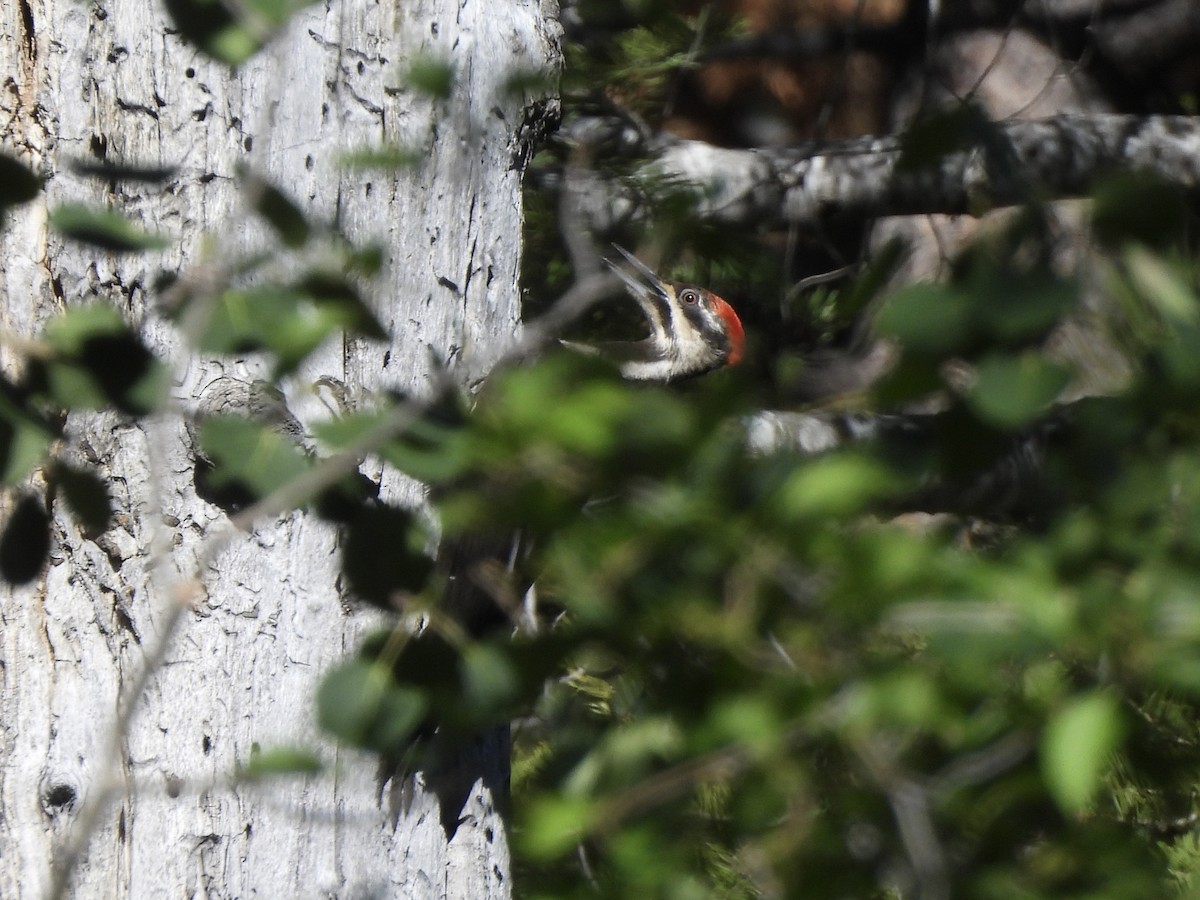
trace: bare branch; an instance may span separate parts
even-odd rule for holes
[[[900,837],[910,864],[920,900],[944,900],[950,896],[950,868],[946,852],[934,825],[931,798],[928,792],[901,767],[896,748],[885,745],[882,740],[861,741],[855,748],[866,768],[886,797],[895,819]]]
[[[1178,116],[1066,115],[1049,119],[1003,123],[971,149],[952,153],[923,167],[903,164],[901,139],[896,136],[871,137],[786,148],[734,150],[660,134],[645,139],[626,123],[611,119],[582,119],[567,128],[567,140],[648,159],[639,174],[649,181],[695,188],[698,195],[697,216],[737,227],[778,227],[790,223],[813,225],[826,220],[914,214],[975,214],[1035,197],[1047,199],[1083,196],[1104,178],[1122,170],[1149,173],[1193,190],[1200,186],[1200,119]],[[579,202],[595,233],[605,233],[638,202],[631,185],[597,181],[590,185],[596,193]]]
[[[186,611],[191,609],[195,594],[200,589],[198,582],[181,582],[176,584],[166,608],[158,639],[144,660],[142,667],[123,696],[113,723],[108,732],[107,750],[103,757],[102,769],[51,868],[51,882],[46,895],[49,900],[58,900],[66,896],[76,869],[85,855],[107,809],[125,784],[117,765],[141,699],[154,677],[163,665]]]
[[[973,472],[960,474],[953,482],[934,478],[919,486],[911,495],[893,501],[892,511],[943,512],[994,519],[1039,517],[1064,500],[1047,484],[1045,466],[1048,449],[1070,431],[1074,407],[1066,403],[996,445],[994,456]],[[910,454],[917,448],[936,446],[942,426],[940,413],[888,414],[850,412],[812,412],[760,411],[742,420],[747,448],[751,454],[790,453],[809,456],[856,444],[870,443]]]

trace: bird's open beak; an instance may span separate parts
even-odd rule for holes
[[[614,273],[619,276],[636,299],[656,304],[669,301],[669,295],[664,281],[652,270],[631,253],[618,245],[613,244],[614,249],[623,257],[628,266],[624,266],[606,258],[605,262]]]

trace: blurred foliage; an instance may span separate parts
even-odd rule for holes
[[[434,100],[444,100],[450,98],[455,80],[455,69],[453,63],[427,56],[415,59],[409,67],[405,81],[410,88]]]
[[[760,358],[803,368],[803,350],[839,345],[864,314],[903,348],[898,366],[861,404],[888,411],[941,392],[949,406],[913,446],[852,446],[817,459],[745,458],[737,417],[776,400],[769,371],[717,376],[679,392],[617,388],[613,399],[563,360],[491,384],[451,455],[462,463],[446,480],[442,508],[453,531],[520,526],[536,537],[528,556],[492,590],[512,598],[535,576],[544,629],[510,651],[515,668],[539,640],[562,654],[557,676],[523,699],[537,714],[520,718],[514,760],[518,884],[526,897],[966,897],[1163,896],[1191,886],[1196,871],[1200,727],[1197,538],[1191,521],[1200,471],[1196,408],[1197,269],[1189,239],[1196,213],[1179,189],[1125,174],[1097,189],[1092,226],[1107,255],[1082,283],[1055,267],[1051,219],[1037,203],[957,260],[949,280],[879,299],[903,249],[889,248],[856,276],[805,290],[796,274],[852,261],[855,234],[779,238],[724,234],[689,218],[689,196],[674,185],[643,183],[646,224],[602,237],[679,263],[663,274],[718,287],[750,324]],[[570,48],[563,93],[567,117],[612,105],[657,124],[698,35],[697,25],[660,4],[645,18],[616,5],[584,16],[597,29]],[[1075,373],[1046,350],[1087,289],[1116,299],[1108,327],[1135,374],[1117,395],[1065,403]],[[1043,427],[1052,431],[1031,497],[997,510],[993,522],[946,516],[923,525],[890,514],[1004,464],[1012,448]],[[545,310],[571,281],[557,193],[527,190],[526,310]],[[1002,175],[1010,162],[976,109],[926,121],[905,139],[906,164],[924,165],[967,142],[983,141]],[[578,326],[583,337],[636,336],[637,315],[615,324],[608,304]],[[653,422],[662,445],[649,453],[628,422]],[[609,177],[630,177],[626,161],[582,160]],[[578,159],[552,147],[539,161],[552,174]],[[522,425],[502,444],[492,430],[508,415]],[[479,442],[488,450],[474,463],[461,448]]]
[[[5,153],[0,153],[0,218],[4,215],[8,208],[31,201],[37,196],[42,184],[41,180],[25,166]]]
[[[236,4],[227,4],[217,0],[164,0],[167,12],[182,37],[217,60],[231,66],[235,66],[245,62],[263,47],[270,38],[285,26],[292,15],[310,4],[311,0],[244,0]]]
[[[382,252],[378,246],[355,246],[329,225],[310,220],[291,198],[250,171],[242,171],[240,180],[252,208],[268,225],[280,243],[277,253],[249,252],[242,258],[226,258],[214,263],[214,276],[197,285],[164,278],[164,308],[168,316],[193,337],[202,351],[219,354],[263,352],[271,362],[275,378],[294,372],[318,347],[336,335],[348,333],[381,340],[387,334],[361,294],[362,284],[377,274],[382,266]]]
[[[67,205],[55,209],[50,215],[50,224],[66,236],[111,252],[129,252],[164,248],[168,241],[161,236],[145,233],[119,214],[104,210],[96,210],[77,205]]]
[[[1018,515],[982,542],[965,523],[918,530],[882,514],[912,496],[913,461],[859,445],[815,459],[745,457],[734,422],[755,403],[754,385],[730,376],[711,377],[687,393],[629,387],[560,358],[495,378],[462,432],[427,452],[459,460],[442,487],[440,506],[451,533],[519,527],[535,538],[529,555],[496,593],[513,595],[536,574],[539,604],[554,627],[488,648],[519,673],[541,642],[561,660],[546,685],[511,677],[495,712],[533,706],[517,735],[517,844],[527,896],[963,896],[968,897],[1159,896],[1193,877],[1200,698],[1199,538],[1194,513],[1200,499],[1197,405],[1200,273],[1179,245],[1149,250],[1141,217],[1130,216],[1127,234],[1112,235],[1120,217],[1102,206],[1106,239],[1122,249],[1100,273],[1106,291],[1122,298],[1120,331],[1136,375],[1118,395],[1062,405],[1068,374],[1042,351],[1047,339],[1079,303],[1081,287],[1046,264],[1044,223],[1036,208],[960,260],[949,283],[896,294],[880,311],[880,327],[903,345],[902,361],[874,399],[888,406],[940,389],[956,400],[919,477],[953,481],[961,470],[988,466],[995,450],[972,443],[1006,441],[1049,414],[1062,428],[1043,465],[1056,495],[1036,519]],[[964,384],[946,366],[974,371]]]

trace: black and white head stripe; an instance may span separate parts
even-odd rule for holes
[[[719,367],[738,364],[743,354],[744,331],[740,320],[728,303],[708,290],[695,286],[665,282],[639,260],[623,248],[616,247],[628,264],[628,268],[607,261],[610,267],[620,277],[646,317],[650,332],[638,357],[626,361],[620,368],[625,377],[640,380],[668,381],[704,373]]]

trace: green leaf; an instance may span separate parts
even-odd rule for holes
[[[917,284],[898,292],[889,299],[881,311],[877,325],[881,334],[897,339],[906,349],[929,355],[947,355],[963,346],[972,335],[972,305],[961,292],[946,286],[929,284]]]
[[[385,460],[413,478],[426,483],[444,482],[463,472],[471,459],[468,441],[460,425],[443,420],[427,411],[406,426],[403,435],[379,446],[376,450]],[[333,450],[342,450],[382,427],[393,415],[389,410],[375,412],[358,412],[313,425],[313,435],[325,446]]]
[[[50,519],[41,498],[27,493],[20,496],[13,506],[0,536],[0,577],[12,585],[24,584],[32,581],[40,575],[48,557],[50,548]]]
[[[314,0],[242,0],[236,8],[244,14],[248,22],[260,29],[270,28],[274,29],[285,25],[294,14],[313,4]]]
[[[321,760],[315,753],[305,748],[287,747],[279,747],[260,750],[255,746],[252,750],[249,762],[239,770],[238,777],[245,779],[256,779],[277,775],[316,775],[324,768]]]
[[[1151,248],[1164,249],[1178,242],[1183,235],[1190,213],[1186,195],[1177,184],[1144,172],[1126,172],[1107,179],[1094,191],[1091,209],[1093,231],[1097,238],[1108,247],[1118,248],[1130,242],[1136,242]]]
[[[91,376],[80,366],[67,362],[53,362],[43,366],[44,380],[50,397],[57,406],[66,410],[99,409],[105,406],[107,401],[103,391]]]
[[[268,223],[287,247],[299,248],[308,241],[312,230],[302,210],[280,190],[257,176],[247,175],[244,179],[244,191],[251,200],[253,207]]]
[[[42,180],[21,163],[5,153],[0,153],[0,217],[10,208],[28,202],[36,197],[42,186]]]
[[[529,805],[522,826],[517,835],[523,853],[533,860],[547,860],[575,850],[590,829],[595,810],[591,802],[585,797],[550,796],[538,798]]]
[[[522,98],[527,95],[542,96],[556,91],[559,80],[558,73],[544,69],[532,68],[521,70],[516,70],[507,76],[501,89],[506,96],[517,98]]]
[[[93,209],[77,204],[66,204],[52,211],[50,215],[50,225],[68,237],[115,253],[162,249],[170,244],[165,237],[145,232],[123,216],[111,211]]]
[[[213,311],[199,340],[199,349],[215,353],[242,353],[267,349],[275,342],[280,346],[288,346],[296,341],[294,335],[280,342],[278,334],[285,330],[293,333],[299,331],[291,321],[297,317],[302,298],[294,292],[275,286],[257,286],[250,289],[225,291],[217,300]],[[304,352],[299,354],[298,359],[320,343],[321,337],[306,341]]]
[[[382,271],[385,255],[384,246],[372,243],[361,246],[347,247],[343,259],[343,271],[347,274],[352,274],[370,278],[374,277]]]
[[[984,420],[1002,428],[1014,428],[1028,423],[1046,411],[1070,382],[1070,374],[1068,370],[1034,353],[1017,356],[991,356],[978,365],[975,382],[967,396],[968,405]]]
[[[520,687],[520,681],[510,654],[492,644],[476,642],[468,647],[462,656],[463,680],[467,702],[483,713],[480,717],[483,721],[495,717],[497,710],[509,707],[517,697]]]
[[[67,504],[85,536],[94,537],[106,531],[110,526],[113,514],[112,504],[105,482],[93,472],[76,468],[57,460],[51,471],[52,480],[61,489]]]
[[[770,750],[778,745],[783,735],[784,728],[778,712],[765,696],[749,692],[735,695],[714,706],[710,714],[711,723],[715,731],[727,742],[737,742],[746,744],[760,750]]]
[[[264,497],[306,473],[310,466],[308,458],[295,444],[272,427],[235,417],[215,417],[202,423],[200,434],[202,452],[214,463],[214,469],[210,477],[213,484],[220,487],[236,484],[245,486],[257,497]]]
[[[88,341],[98,336],[112,336],[127,333],[128,327],[120,314],[112,307],[97,303],[73,308],[52,320],[46,327],[46,337],[55,350],[66,356],[77,356]]]
[[[6,379],[0,376],[0,482],[11,485],[18,482],[44,461],[51,443],[59,434],[61,430],[54,427],[41,416],[28,407],[28,398]]]
[[[169,371],[130,329],[114,309],[98,304],[70,310],[47,325],[46,340],[60,355],[44,364],[45,376],[55,401],[64,409],[98,408],[109,404],[130,415],[143,415],[158,407],[169,390]]]
[[[350,590],[361,598],[384,609],[395,610],[403,596],[421,591],[434,567],[434,560],[423,551],[424,532],[410,511],[380,504],[362,508],[354,518],[344,526],[342,545],[343,569]]]
[[[170,382],[170,371],[150,352],[136,335],[130,333],[125,335],[96,337],[86,343],[79,357],[79,363],[100,388],[108,402],[121,411],[131,415],[145,415],[158,408],[168,393]]]
[[[292,371],[329,337],[350,325],[350,316],[331,306],[319,307],[301,293],[285,287],[267,285],[248,289],[226,291],[218,298],[199,341],[201,350],[217,353],[243,353],[257,351],[272,352],[278,359],[277,374],[284,374]]]
[[[405,81],[411,88],[436,100],[444,100],[450,97],[455,79],[455,71],[452,63],[429,56],[422,56],[414,60],[406,75]]]
[[[1195,323],[1200,316],[1200,302],[1189,281],[1192,276],[1153,253],[1137,246],[1130,246],[1124,254],[1124,263],[1131,279],[1141,294],[1164,318],[1179,323]]]
[[[304,273],[295,286],[321,306],[327,306],[338,311],[339,315],[344,315],[349,329],[362,336],[382,341],[388,338],[387,332],[364,301],[355,285],[343,273],[320,269],[312,269]]]
[[[964,103],[935,113],[909,126],[900,137],[901,155],[896,167],[898,171],[907,172],[916,171],[933,166],[950,154],[969,149],[979,144],[990,124],[982,110],[975,104]]]
[[[603,740],[592,748],[587,756],[571,773],[564,785],[564,792],[581,796],[598,790],[610,782],[629,783],[647,775],[664,759],[673,758],[685,748],[685,734],[674,717],[661,715],[638,717],[607,732]]]
[[[419,149],[397,145],[383,145],[375,147],[362,149],[344,154],[339,159],[339,166],[350,171],[366,171],[375,170],[390,172],[414,168],[424,162],[429,154]]]
[[[184,39],[225,64],[235,66],[244,62],[260,50],[267,40],[296,12],[310,4],[305,0],[244,0],[235,5],[225,3],[220,0],[164,0],[168,12],[175,26]]]
[[[437,438],[428,442],[416,443],[407,436],[388,443],[380,448],[379,453],[389,463],[411,477],[427,484],[445,484],[469,469],[472,457],[470,453],[468,439],[455,439],[451,432],[446,432],[447,439],[439,443]],[[420,428],[421,435],[427,435],[431,433],[428,429]]]
[[[502,383],[497,388],[497,398],[504,404],[499,409],[507,431],[517,439],[536,440],[557,444],[569,452],[598,457],[615,451],[627,431],[651,435],[672,434],[687,421],[685,413],[668,403],[654,403],[659,396],[649,392],[642,398],[635,398],[627,385],[615,380],[592,379],[571,387],[568,394],[564,380],[565,369],[558,366],[556,360],[504,374]],[[650,413],[643,416],[634,415],[639,402],[644,404],[640,411]]]
[[[230,58],[219,51],[220,45],[229,40],[229,33],[237,30],[236,21],[224,3],[219,0],[164,0],[164,4],[172,21],[182,37],[190,43],[229,64],[237,64],[249,57],[249,53]]]
[[[200,349],[215,353],[270,352],[276,357],[276,375],[289,374],[328,338],[347,330],[371,338],[384,337],[386,332],[349,283],[343,280],[310,273],[296,286],[267,285],[225,291],[216,301],[199,339]]]
[[[896,275],[900,267],[907,257],[907,252],[904,242],[898,238],[893,238],[872,252],[865,270],[848,285],[838,298],[837,306],[842,315],[856,315],[867,308],[870,303],[876,300]]]
[[[382,427],[387,418],[387,413],[378,411],[354,411],[336,418],[314,423],[312,427],[312,434],[322,447],[332,451],[340,451],[364,438],[375,430]]]
[[[215,33],[209,43],[203,48],[217,59],[231,66],[236,66],[250,59],[264,46],[264,42],[245,27],[235,25]]]
[[[940,708],[937,686],[928,673],[915,669],[903,670],[898,667],[863,688],[868,694],[864,705],[871,718],[870,724],[877,727],[881,724],[913,728],[928,727],[935,721]]]
[[[1110,766],[1111,755],[1121,744],[1125,728],[1118,697],[1110,691],[1097,690],[1078,697],[1050,720],[1043,735],[1041,746],[1042,769],[1050,792],[1062,810],[1070,816],[1086,810],[1099,789]]]
[[[0,438],[6,445],[6,453],[0,455],[0,480],[9,485],[17,483],[43,461],[54,438],[52,433],[46,426],[29,417],[22,416],[3,424],[0,428],[9,433]]]
[[[1041,340],[1060,322],[1064,315],[1077,307],[1080,294],[1079,284],[1072,279],[1058,277],[1046,272],[1015,273],[994,271],[991,267],[983,266],[963,288],[970,292],[976,312],[974,316],[976,333],[986,338],[995,338],[1009,345],[1027,346],[1029,342]]]
[[[945,388],[939,365],[938,360],[913,354],[906,355],[902,355],[900,359],[875,387],[873,395],[880,408],[897,408],[908,402],[927,397],[934,392]]]
[[[384,752],[401,750],[425,717],[428,705],[422,693],[396,684],[385,666],[361,660],[352,660],[329,673],[323,679],[317,693],[317,716],[320,726],[340,740],[358,746]]]
[[[170,180],[178,170],[175,166],[144,166],[107,160],[71,160],[70,167],[74,173],[107,181],[117,181],[146,184],[162,184]]]
[[[317,715],[319,726],[341,740],[356,744],[362,744],[378,716],[384,694],[389,688],[390,677],[385,667],[358,660],[353,660],[338,667],[323,678],[317,693]]]
[[[788,514],[810,520],[843,516],[860,512],[872,501],[886,495],[895,482],[886,467],[873,460],[846,454],[837,454],[815,460],[797,467],[778,490],[775,500]]]

